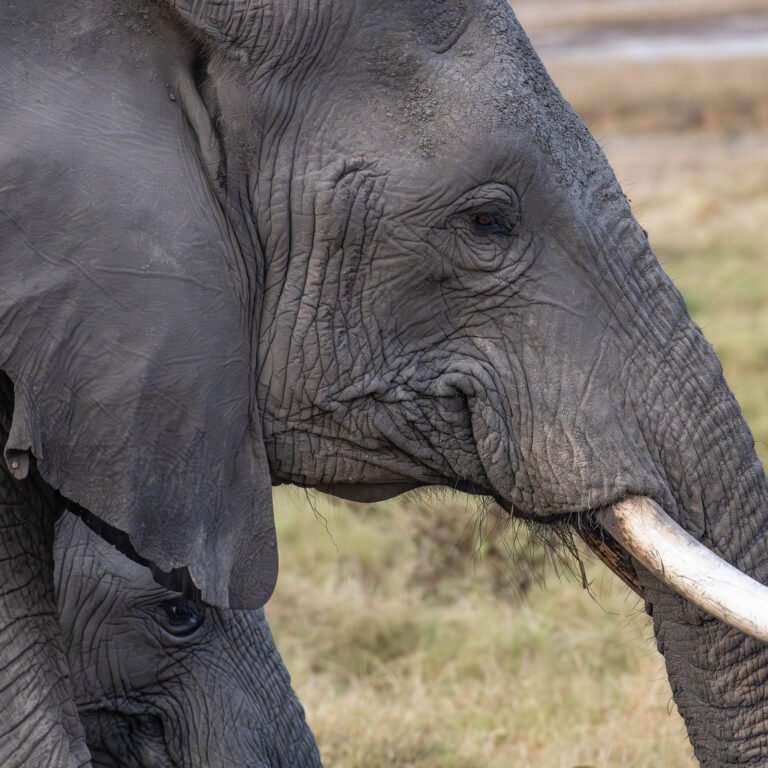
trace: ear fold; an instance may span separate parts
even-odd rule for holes
[[[244,43],[264,12],[264,5],[245,0],[165,0],[166,4],[173,8],[181,19],[198,31],[205,34],[222,43],[239,44]]]
[[[243,254],[204,169],[195,133],[173,93],[178,62],[189,63],[187,43],[170,31],[148,37],[141,28],[125,25],[72,56],[65,50],[43,62],[21,44],[16,54],[25,71],[24,89],[0,89],[0,368],[14,383],[14,416],[5,454],[10,466],[23,473],[28,451],[36,457],[40,474],[64,495],[128,536],[138,554],[166,573],[185,567],[206,600],[222,607],[255,608],[266,602],[276,582],[277,560],[270,477],[254,400],[253,323],[259,299],[252,256]],[[76,76],[62,77],[74,60],[80,69]]]

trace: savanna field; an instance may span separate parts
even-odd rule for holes
[[[528,768],[681,768],[695,765],[642,605],[600,564],[548,543],[478,507],[477,501],[446,493],[409,496],[373,506],[353,505],[290,489],[276,489],[276,513],[281,553],[280,582],[267,614],[329,768]],[[756,439],[759,456],[768,465],[768,31],[762,56],[759,38],[739,37],[739,30],[768,26],[768,0],[679,0],[637,3],[614,0],[530,0],[515,5],[557,82],[603,146],[661,262],[685,295],[690,311],[717,350]],[[691,44],[675,52],[669,31]]]

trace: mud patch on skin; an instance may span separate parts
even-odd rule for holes
[[[468,13],[466,3],[462,2],[451,2],[451,0],[431,0],[419,6],[421,17],[416,25],[418,39],[434,52],[442,53],[451,48],[466,27],[468,19]]]
[[[524,30],[506,5],[495,0],[486,0],[485,33],[494,52],[492,60],[501,62],[494,84],[495,102],[495,113],[500,131],[508,130],[509,125],[527,126],[543,154],[553,165],[558,185],[564,188],[579,186],[585,189],[595,174],[605,174],[606,162],[596,142],[554,85],[547,71],[532,46]],[[614,180],[614,194],[621,197],[621,191]]]
[[[418,144],[421,155],[426,159],[433,159],[436,155],[436,148],[439,144],[436,131],[431,127],[440,104],[438,99],[434,98],[430,87],[423,84],[417,84],[411,91],[404,101],[402,108],[408,124],[418,139]]]
[[[381,35],[375,50],[368,64],[367,69],[375,78],[390,81],[394,83],[410,79],[417,74],[422,63],[421,57],[413,50],[408,49],[406,38],[400,32],[388,32]]]

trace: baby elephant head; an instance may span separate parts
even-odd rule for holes
[[[57,595],[62,631],[70,665],[77,703],[95,765],[128,768],[143,766],[192,766],[316,767],[321,765],[315,741],[272,637],[263,610],[245,611],[219,610],[197,604],[157,585],[148,570],[124,557],[69,512],[58,522],[55,545]]]

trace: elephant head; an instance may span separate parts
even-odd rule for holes
[[[268,0],[170,0],[123,5],[115,0],[68,1],[3,10],[3,66],[20,75],[0,95],[0,240],[5,284],[0,294],[1,368],[15,385],[15,408],[6,454],[20,473],[30,452],[45,480],[115,530],[160,571],[185,570],[208,601],[227,607],[257,607],[272,590],[277,564],[268,496],[270,483],[294,483],[368,501],[426,485],[444,485],[495,498],[509,513],[543,523],[574,522],[594,545],[616,555],[616,544],[593,513],[634,495],[649,497],[708,549],[763,582],[768,575],[764,542],[768,487],[749,432],[714,354],[652,252],[601,150],[553,84],[504,0],[355,0],[285,3]],[[644,595],[696,753],[704,766],[759,763],[768,759],[765,645],[704,614],[642,565],[649,558],[619,552],[629,578]],[[31,46],[17,30],[40,23],[54,32],[47,46]]]
[[[318,768],[321,764],[317,748],[274,642],[262,609],[239,612],[204,607],[156,585],[147,569],[127,559],[71,514],[64,514],[57,523],[55,543],[57,597],[60,620],[78,708],[95,766],[135,766],[232,766]]]

